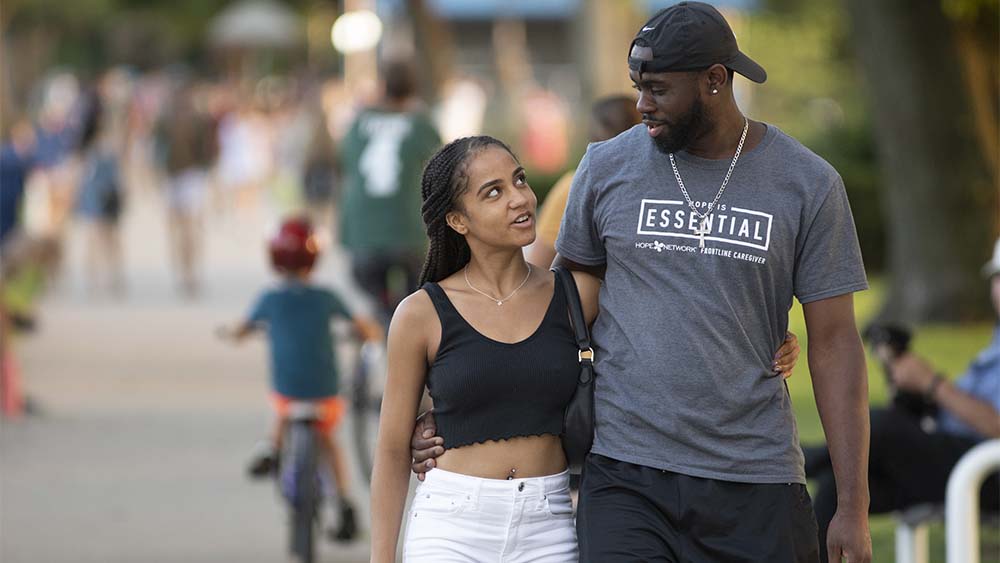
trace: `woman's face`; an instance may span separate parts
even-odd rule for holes
[[[535,240],[535,214],[537,199],[527,182],[524,170],[509,152],[498,146],[490,146],[473,155],[467,166],[468,181],[465,192],[459,197],[459,209],[448,214],[449,225],[471,242],[475,240],[494,247],[524,247]]]

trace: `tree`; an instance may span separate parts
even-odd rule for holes
[[[950,322],[988,317],[989,308],[980,269],[987,259],[997,232],[998,204],[998,180],[995,162],[996,138],[996,72],[978,66],[995,63],[997,55],[997,0],[844,0],[852,26],[854,43],[871,102],[876,137],[886,190],[883,216],[887,230],[890,281],[888,299],[880,316],[884,320],[908,323],[935,321]],[[962,7],[963,21],[946,16],[945,7],[952,13]]]

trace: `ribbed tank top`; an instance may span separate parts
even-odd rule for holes
[[[579,375],[578,351],[569,320],[564,290],[557,279],[550,304],[540,325],[532,335],[517,343],[503,343],[482,335],[463,318],[438,283],[427,283],[422,287],[430,296],[441,322],[441,341],[435,359],[428,372],[427,385],[434,402],[434,413],[438,433],[447,449],[493,440],[548,434],[562,434],[564,410],[576,389]]]

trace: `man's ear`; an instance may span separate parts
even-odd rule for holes
[[[451,211],[446,216],[446,222],[450,228],[451,228],[459,234],[464,236],[470,231],[466,223],[466,219],[464,215],[457,211]]]
[[[727,68],[723,65],[719,64],[715,64],[706,71],[707,85],[707,89],[710,94],[715,94],[724,91],[729,82],[729,73]]]

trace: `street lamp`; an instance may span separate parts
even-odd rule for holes
[[[366,51],[375,47],[381,38],[383,27],[381,20],[375,13],[369,10],[347,11],[335,21],[331,30],[331,40],[335,49],[344,54],[351,54]]]

